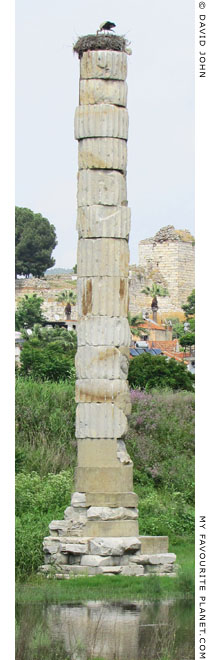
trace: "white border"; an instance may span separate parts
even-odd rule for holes
[[[206,8],[199,9],[199,0],[196,0],[195,5],[195,226],[196,248],[196,534],[195,557],[196,592],[195,617],[195,638],[196,660],[200,660],[199,643],[199,596],[200,592],[199,587],[199,539],[201,530],[199,526],[199,516],[207,516],[207,599],[209,590],[208,585],[210,578],[209,570],[208,531],[210,527],[208,523],[210,470],[209,465],[209,455],[210,435],[209,428],[210,394],[209,323],[210,319],[209,291],[208,283],[209,279],[210,257],[210,200],[209,196],[210,184],[210,60],[210,4],[209,0],[205,0]],[[199,43],[200,13],[206,15],[206,45],[201,47]],[[200,77],[200,51],[206,51],[206,77]],[[209,613],[207,608],[206,653],[205,657],[209,658]]]
[[[15,639],[14,628],[14,586],[15,582],[14,577],[14,348],[14,219],[14,88],[15,9],[13,0],[8,0],[0,5],[0,52],[1,74],[0,129],[0,146],[1,218],[1,268],[0,272],[1,292],[1,318],[0,327],[1,339],[0,343],[1,357],[1,418],[0,464],[1,468],[0,488],[1,516],[1,541],[0,545],[1,553],[0,561],[1,569],[1,598],[2,602],[1,615],[1,656],[12,660],[15,656],[14,643]]]

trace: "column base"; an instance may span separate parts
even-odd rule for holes
[[[153,574],[160,576],[176,577],[176,566],[174,566],[176,555],[172,553],[168,553],[168,537],[148,536],[124,537],[81,537],[57,535],[44,538],[44,546],[45,564],[40,567],[39,573],[59,579],[68,579],[75,576],[114,575],[119,574],[123,576],[146,576]]]

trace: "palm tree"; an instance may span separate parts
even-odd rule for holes
[[[146,294],[144,295],[149,295],[152,297],[161,296],[159,297],[164,297],[168,295],[169,295],[168,292],[167,288],[160,286],[162,285],[156,285],[158,284],[154,283],[153,282],[152,287],[146,286],[143,290],[142,288],[142,293]]]
[[[164,297],[168,295],[168,290],[164,287],[155,283],[154,284],[153,282],[152,287],[146,286],[142,291],[145,295],[149,295],[152,297],[152,301],[151,306],[153,314],[153,319],[156,323],[157,321],[157,317],[158,303],[157,296],[162,297]]]
[[[128,311],[128,319],[129,325],[131,329],[132,334],[136,336],[144,336],[144,331],[141,330],[140,325],[145,322],[141,314],[131,317],[131,315]]]
[[[57,296],[58,301],[65,303],[66,301],[65,312],[67,319],[70,319],[71,313],[71,304],[73,305],[77,304],[76,303],[77,298],[75,293],[71,290],[64,290],[66,291],[62,291],[59,295],[58,293]]]

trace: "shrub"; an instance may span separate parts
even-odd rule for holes
[[[173,390],[179,390],[194,391],[193,382],[194,384],[194,377],[187,369],[186,365],[183,363],[178,363],[173,359],[169,359],[165,356],[154,356],[148,353],[144,353],[139,356],[130,360],[128,378],[130,386],[148,390],[155,388],[170,388]]]
[[[18,303],[17,308],[15,314],[15,328],[18,332],[24,328],[32,328],[34,324],[38,323],[42,324],[46,319],[41,309],[43,301],[43,298],[39,297],[35,294],[29,295],[26,294]]]

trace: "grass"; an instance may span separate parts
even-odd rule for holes
[[[100,575],[92,577],[80,577],[58,581],[54,579],[47,579],[43,577],[35,575],[31,576],[29,580],[23,584],[17,582],[16,589],[16,602],[20,604],[33,603],[41,603],[45,604],[50,603],[79,602],[89,600],[123,601],[147,599],[148,600],[160,600],[168,597],[177,598],[183,597],[193,598],[194,594],[194,543],[180,540],[172,545],[169,550],[177,555],[177,563],[179,567],[177,578],[164,577],[160,577],[152,575],[144,578],[128,577],[118,575],[114,576],[106,576]]]

